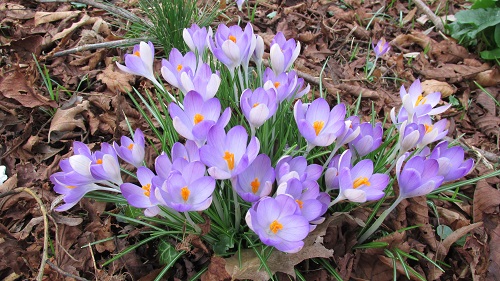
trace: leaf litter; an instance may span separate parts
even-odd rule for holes
[[[89,6],[87,10],[78,10],[68,4],[45,3],[38,5],[27,5],[25,1],[16,0],[0,4],[2,31],[0,35],[0,159],[7,167],[9,180],[0,186],[3,195],[18,187],[29,187],[36,191],[48,207],[55,197],[47,177],[57,169],[62,154],[70,154],[72,141],[77,140],[96,145],[114,140],[127,130],[125,115],[134,127],[145,126],[145,122],[124,94],[135,86],[140,91],[151,88],[151,84],[115,70],[112,58],[123,57],[123,50],[117,49],[78,52],[70,56],[51,57],[56,52],[91,43],[121,39],[126,32],[117,24],[117,19]],[[258,2],[254,22],[255,32],[261,34],[268,47],[273,34],[279,31],[300,41],[304,49],[295,66],[309,82],[317,86],[323,65],[328,58],[322,81],[331,101],[339,98],[351,103],[362,96],[360,111],[369,115],[373,104],[378,117],[383,118],[395,104],[401,82],[381,78],[391,76],[403,78],[406,86],[419,77],[426,92],[441,91],[451,101],[453,97],[459,102],[450,113],[451,123],[450,137],[463,137],[462,142],[499,156],[500,112],[494,100],[499,100],[499,69],[481,62],[477,56],[450,39],[428,28],[430,24],[412,22],[422,14],[402,1],[396,1],[385,11],[387,18],[373,15],[384,5],[380,2],[351,0],[340,3],[324,0]],[[500,280],[499,178],[493,178],[478,183],[463,191],[469,198],[458,204],[434,199],[415,198],[401,204],[381,228],[389,234],[379,240],[389,244],[388,249],[398,249],[408,254],[413,248],[433,260],[440,259],[446,264],[444,274],[426,259],[405,260],[420,274],[431,280]],[[104,212],[113,212],[112,206],[86,199],[68,214],[51,213],[50,233],[54,248],[45,271],[45,280],[74,280],[68,274],[87,279],[108,280],[152,280],[162,268],[156,257],[155,244],[141,246],[105,268],[100,265],[124,248],[135,243],[141,228],[137,226],[126,226]],[[340,214],[331,218],[309,242],[304,251],[294,256],[273,252],[268,263],[272,271],[294,275],[293,267],[297,266],[308,280],[331,280],[324,268],[305,260],[314,257],[326,257],[344,280],[393,280],[392,261],[379,249],[354,249],[357,234],[371,211],[370,206],[361,206],[347,214]],[[33,198],[23,193],[0,197],[0,255],[10,257],[0,260],[0,278],[34,278],[41,260],[43,224],[40,220],[40,210]],[[241,253],[247,257],[242,268],[234,257],[225,259],[215,256],[194,239],[187,242],[190,253],[176,264],[167,275],[172,280],[181,280],[208,266],[201,280],[215,280],[241,278],[263,280],[268,277],[252,251]],[[394,51],[383,57],[374,81],[364,80],[364,69],[371,42],[382,37],[390,41]],[[37,72],[31,53],[46,67],[52,79],[70,91],[60,93],[59,101],[52,101]],[[492,165],[482,159],[473,176],[485,175]],[[231,7],[227,12],[233,23],[245,15]],[[465,1],[450,4],[450,15],[459,10]],[[451,232],[443,238],[437,230],[439,226],[449,228]],[[403,267],[398,262],[396,269],[399,278],[406,279]],[[403,18],[402,26],[388,19],[398,19],[401,11]],[[107,242],[82,248],[90,243],[107,238]],[[429,8],[436,10],[441,2],[436,0]],[[132,9],[131,3],[122,3],[125,8]],[[54,116],[45,113],[56,108]],[[125,233],[129,236],[122,238],[115,237]],[[409,228],[401,233],[396,230]]]

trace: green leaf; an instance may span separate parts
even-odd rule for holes
[[[472,6],[471,9],[487,8],[494,7],[495,7],[497,0],[476,0]]]
[[[473,41],[477,39],[479,33],[489,27],[493,27],[500,23],[500,8],[490,8],[486,9],[468,10],[460,11],[455,15],[456,21],[448,26],[450,33],[453,38],[457,39],[461,42],[465,43],[468,45],[475,42]]]
[[[446,239],[449,235],[453,233],[453,230],[449,227],[445,225],[438,225],[436,229],[436,232],[438,235],[442,240]]]
[[[500,47],[500,24],[497,24],[495,27],[494,36],[494,40],[496,44],[497,47]]]
[[[160,264],[165,265],[170,263],[177,255],[178,254],[174,247],[168,242],[162,239],[161,239],[158,245],[158,256]]]
[[[213,249],[215,253],[216,254],[222,256],[226,255],[229,249],[234,247],[234,241],[229,237],[225,235],[224,235],[222,236],[221,236],[219,241],[218,241],[213,245]]]
[[[493,50],[488,50],[480,52],[480,54],[481,58],[488,60],[492,60],[499,59],[500,57],[500,48],[497,48]]]

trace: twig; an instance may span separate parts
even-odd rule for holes
[[[54,53],[55,54],[51,57],[58,57],[76,53],[89,50],[93,50],[101,48],[111,48],[128,45],[132,45],[140,42],[148,39],[144,38],[134,38],[132,39],[128,39],[118,40],[107,42],[99,43],[84,45],[73,48],[58,52]]]
[[[415,5],[417,6],[419,10],[429,17],[429,18],[433,23],[438,31],[443,32],[444,32],[444,26],[442,20],[438,17],[435,14],[422,0],[414,0]]]
[[[92,0],[36,0],[37,2],[44,3],[49,3],[56,2],[60,3],[75,2],[92,6],[97,8],[102,9],[108,12],[119,16],[133,22],[144,23],[151,26],[151,23],[146,21],[125,9],[109,4],[101,2],[97,2]]]
[[[84,281],[89,281],[89,280],[72,274],[64,271],[56,265],[51,262],[48,260],[46,261],[48,265],[60,274],[66,277],[73,278],[77,280]]]

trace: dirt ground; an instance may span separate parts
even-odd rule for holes
[[[0,188],[0,280],[35,280],[42,259],[45,231],[49,233],[48,261],[44,269],[44,280],[153,280],[161,270],[155,243],[143,245],[106,267],[100,266],[109,258],[140,239],[141,227],[125,224],[104,213],[117,211],[114,206],[86,199],[67,213],[50,212],[51,204],[56,196],[48,177],[59,169],[59,161],[72,155],[72,141],[79,140],[92,146],[114,141],[128,132],[125,114],[133,128],[140,128],[155,142],[153,134],[122,88],[153,89],[149,81],[119,71],[113,62],[122,60],[128,48],[101,48],[85,51],[85,46],[124,39],[129,22],[94,6],[71,4],[67,2],[50,3],[22,0],[0,0],[0,164],[6,166],[9,178]],[[278,30],[302,43],[302,52],[294,66],[313,88],[318,86],[320,73],[324,66],[323,83],[332,101],[339,95],[342,101],[351,104],[362,94],[360,113],[369,118],[373,108],[381,119],[388,116],[391,108],[399,105],[399,89],[420,78],[425,92],[441,91],[445,101],[454,104],[442,117],[450,120],[449,137],[458,139],[478,164],[467,178],[478,177],[499,168],[500,109],[476,84],[480,85],[500,101],[500,76],[498,64],[481,60],[475,52],[458,45],[456,41],[434,28],[432,22],[422,17],[423,13],[407,1],[311,0],[276,0],[258,2],[253,24],[255,33],[264,37],[267,53],[272,39]],[[431,259],[442,261],[443,273],[425,259],[407,262],[428,280],[500,280],[500,177],[482,180],[461,190],[468,197],[454,203],[436,199],[416,198],[404,201],[382,227],[388,232],[416,225],[420,227],[385,236],[382,240],[407,252],[414,248]],[[323,242],[326,248],[335,250],[330,262],[344,280],[393,280],[392,260],[386,257],[382,249],[353,249],[359,227],[356,220],[365,220],[370,208],[363,205],[327,227]],[[223,271],[225,261],[212,255],[210,250],[194,243],[189,253],[180,259],[166,275],[169,280],[186,280],[210,264],[202,280],[230,280],[230,275]],[[365,63],[370,54],[370,42],[383,37],[391,44],[391,50],[379,60],[373,81],[365,79]],[[308,260],[297,267],[306,280],[334,280],[324,268]],[[466,6],[469,2],[437,0],[427,4],[434,12],[440,7],[438,16],[452,15]],[[213,23],[235,24],[248,21],[247,12],[231,7]],[[59,95],[59,101],[53,100],[35,61],[53,80],[53,91]],[[140,16],[136,1],[109,1]],[[453,232],[444,239],[435,231],[443,224]],[[27,192],[18,192],[27,187],[40,197],[46,210]],[[81,248],[93,241],[115,237],[102,244]],[[397,266],[398,280],[406,280],[404,268]],[[82,50],[65,54],[60,52],[78,47]],[[44,223],[44,212],[49,216],[48,229]],[[280,280],[290,280],[286,274],[280,274]],[[148,155],[152,160],[155,153],[151,150]],[[166,56],[159,50],[157,57]]]

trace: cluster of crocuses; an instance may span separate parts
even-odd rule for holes
[[[250,23],[243,29],[238,26],[227,27],[221,23],[215,33],[209,28],[201,28],[195,25],[184,31],[184,38],[191,51],[184,55],[176,49],[171,50],[168,60],[162,59],[161,73],[164,79],[179,90],[178,101],[173,94],[168,109],[175,131],[187,140],[173,144],[169,156],[164,153],[155,158],[154,173],[144,162],[144,136],[140,130],[136,130],[133,139],[122,137],[121,144],[102,144],[101,150],[93,153],[82,143],[74,142],[74,155],[60,163],[62,171],[51,176],[56,192],[64,195],[65,204],[56,209],[62,211],[71,208],[89,191],[98,190],[121,192],[131,206],[144,209],[147,216],[162,214],[159,206],[180,212],[186,212],[186,219],[190,220],[188,211],[202,211],[210,207],[218,181],[229,180],[232,189],[241,198],[234,201],[243,200],[252,204],[246,213],[245,220],[249,228],[255,232],[263,243],[284,252],[293,253],[299,251],[304,245],[303,239],[321,222],[328,208],[339,201],[365,202],[382,198],[390,179],[388,171],[395,167],[400,190],[399,199],[428,194],[443,182],[460,178],[470,171],[473,164],[471,159],[464,161],[464,151],[458,147],[449,148],[446,142],[439,143],[432,151],[426,146],[442,139],[447,133],[445,120],[434,123],[430,116],[443,112],[447,106],[434,108],[440,100],[440,93],[423,96],[418,79],[407,91],[401,87],[403,106],[396,115],[395,109],[391,115],[400,135],[389,152],[386,164],[394,166],[377,174],[369,156],[375,154],[383,142],[382,123],[361,122],[358,116],[346,117],[347,107],[341,103],[331,108],[326,99],[318,98],[307,104],[301,98],[310,90],[291,68],[300,51],[300,44],[292,39],[288,40],[279,32],[271,42],[269,63],[271,67],[261,71],[264,51],[264,40],[254,33]],[[273,167],[270,155],[260,152],[261,144],[255,133],[281,110],[288,110],[293,101],[293,115],[299,132],[307,144],[302,150],[304,156],[282,155]],[[164,90],[153,74],[154,48],[152,44],[143,42],[134,47],[133,53],[125,56],[125,66],[117,64],[123,71],[145,77],[152,81],[160,90]],[[221,81],[220,71],[213,71],[205,61],[210,54],[226,67],[234,84],[234,104],[240,107],[223,109],[216,95]],[[139,185],[122,182],[118,157],[135,166]],[[316,147],[325,147],[331,154],[324,163],[308,163],[305,156]],[[251,88],[250,61],[253,61],[259,77],[256,87]],[[237,115],[236,120],[247,120],[249,133],[242,124],[227,128],[232,116]],[[330,195],[333,190],[338,190],[336,199],[332,201]]]

